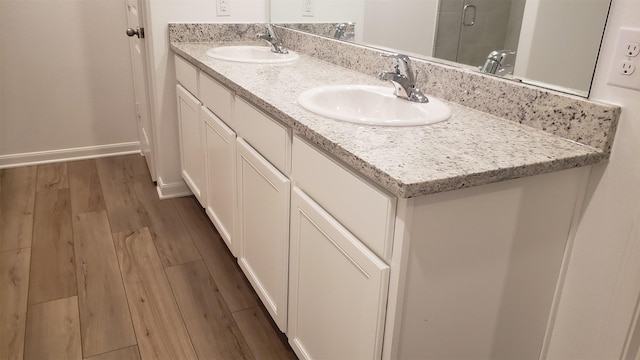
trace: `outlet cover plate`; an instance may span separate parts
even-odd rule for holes
[[[640,43],[640,29],[630,28],[620,28],[614,52],[612,66],[610,70],[609,79],[607,84],[634,90],[640,90],[640,71],[637,70],[640,65],[640,56],[634,56],[629,51],[629,44]],[[629,72],[629,67],[634,70]]]
[[[231,15],[230,10],[230,0],[215,0],[216,2],[216,15],[219,17],[225,16],[229,16]]]
[[[303,4],[302,15],[304,17],[314,17],[315,15],[315,0],[302,0]]]

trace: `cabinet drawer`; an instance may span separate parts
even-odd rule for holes
[[[200,72],[199,75],[199,97],[203,104],[215,114],[220,119],[225,123],[232,128],[236,127],[232,122],[232,105],[233,95],[232,91],[228,89],[221,84],[204,73]]]
[[[374,252],[385,260],[389,260],[391,255],[396,206],[396,198],[360,176],[355,174],[309,145],[298,137],[294,137],[292,153],[292,177],[298,186],[308,194],[321,206]]]
[[[175,59],[176,77],[177,81],[193,95],[198,96],[198,87],[197,68],[178,55],[175,55]]]
[[[235,117],[236,129],[238,136],[243,138],[265,158],[279,170],[287,176],[290,172],[291,136],[291,130],[287,127],[272,119],[245,101],[244,99],[236,98],[235,105]]]

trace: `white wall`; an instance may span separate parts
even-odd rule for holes
[[[138,145],[128,40],[124,33],[126,26],[125,4],[123,0],[50,0],[46,1],[28,0],[1,0],[0,7],[1,54],[0,59],[0,164],[41,159],[33,154],[42,152],[58,154],[53,156],[71,156],[75,154],[59,154],[55,151],[77,148],[90,152],[101,146],[103,151],[135,150]]]
[[[591,177],[587,201],[579,226],[548,353],[550,359],[620,359],[626,338],[640,292],[640,92],[615,87],[605,84],[614,58],[613,52],[619,28],[624,27],[640,28],[640,2],[636,0],[613,0],[601,54],[590,98],[621,105],[623,109],[609,163],[596,166]]]
[[[177,124],[176,95],[175,86],[176,82],[173,55],[169,47],[168,30],[168,22],[193,22],[262,23],[268,20],[268,0],[230,0],[231,16],[216,17],[215,0],[146,0],[147,4],[147,21],[146,28],[152,30],[147,32],[147,51],[150,75],[152,114],[154,121],[154,138],[156,153],[156,162],[158,181],[161,193],[166,196],[171,196],[174,191],[179,192],[187,190],[180,174],[178,128]]]

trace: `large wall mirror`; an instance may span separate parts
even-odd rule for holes
[[[270,22],[309,31],[320,31],[323,35],[370,46],[404,53],[516,79],[532,84],[582,96],[588,96],[611,0],[310,0],[270,0]]]

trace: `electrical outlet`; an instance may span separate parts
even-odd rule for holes
[[[636,42],[627,42],[625,45],[626,53],[627,51],[627,56],[632,57],[636,57],[640,52],[640,43]]]
[[[229,16],[231,15],[230,10],[230,0],[216,0],[216,8],[217,16]]]
[[[307,17],[312,17],[314,16],[315,4],[315,0],[302,0],[303,2],[302,16]]]
[[[638,57],[640,50],[640,29],[625,28],[621,28],[618,37],[615,48],[613,65],[610,72],[608,84],[615,86],[636,90],[640,90],[640,71],[636,71],[636,67],[640,64],[640,57]]]
[[[625,60],[620,64],[620,68],[619,70],[621,75],[626,75],[628,76],[633,74],[635,70],[635,64],[633,61]]]

